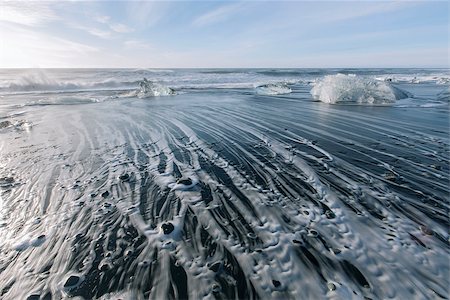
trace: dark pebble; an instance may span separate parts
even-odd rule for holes
[[[302,242],[298,240],[295,240],[294,238],[293,243],[296,244],[301,244]]]
[[[273,285],[277,288],[281,286],[281,283],[277,280],[272,280]]]
[[[126,174],[121,175],[120,174],[119,179],[123,181],[128,181],[130,179],[130,175],[126,173]]]
[[[0,178],[0,181],[4,183],[10,183],[8,184],[14,183],[14,178],[12,177],[2,177],[4,178]]]
[[[218,272],[219,268],[220,270],[221,262],[217,262],[213,264],[208,268],[214,272]]]
[[[80,277],[75,275],[71,275],[66,281],[64,285],[65,288],[69,288],[74,286],[79,282],[80,278]]]
[[[108,197],[110,193],[108,192],[110,191],[106,191],[104,192],[100,195],[104,198]]]
[[[426,226],[420,226],[420,228],[421,232],[425,235],[433,235],[433,231],[429,228]]]
[[[165,235],[172,233],[174,229],[174,225],[173,224],[169,222],[170,223],[165,223],[161,225],[162,231],[163,229],[164,234],[167,234]]]
[[[144,267],[146,267],[150,265],[150,262],[146,260],[143,261],[139,264]]]
[[[332,250],[334,254],[338,254],[342,252],[341,250],[336,248],[337,249],[334,249]]]
[[[100,266],[99,269],[100,271],[104,272],[109,270],[110,268],[111,267],[107,264],[104,264]]]
[[[92,193],[89,195],[93,198],[97,196],[97,194],[96,193]]]
[[[332,219],[335,218],[335,214],[330,210],[327,210],[325,213],[325,214],[328,219]]]
[[[192,184],[192,180],[189,178],[185,179],[180,179],[176,182],[179,184],[187,185],[191,185]]]
[[[13,124],[9,121],[3,121],[1,122],[0,123],[0,128],[5,128],[10,126]]]
[[[318,232],[315,230],[311,229],[309,232],[312,236],[317,237],[318,236]]]

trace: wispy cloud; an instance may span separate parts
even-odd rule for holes
[[[126,25],[119,23],[112,23],[114,24],[109,24],[110,29],[118,33],[128,33],[133,31],[135,30]]]
[[[66,25],[74,29],[83,31],[93,36],[98,37],[104,39],[111,39],[113,36],[113,32],[109,30],[104,30],[96,27],[90,26],[81,25],[81,24],[73,22],[68,22]]]
[[[43,33],[31,29],[11,24],[0,27],[0,35],[4,40],[8,41],[8,47],[4,47],[0,53],[0,67],[37,67],[41,66],[54,67],[62,67],[72,65],[74,60],[80,61],[83,59],[88,59],[100,50],[92,46]]]
[[[102,15],[98,15],[94,17],[94,20],[98,22],[103,24],[107,24],[110,20],[110,17],[108,16]]]
[[[330,6],[329,5],[328,9],[324,9],[311,14],[311,15],[306,18],[317,20],[319,20],[323,23],[326,23],[340,21],[346,21],[357,18],[367,17],[372,15],[393,12],[401,9],[406,7],[410,7],[418,4],[421,2],[399,1],[394,2],[390,1],[375,1],[367,3],[362,2],[358,2],[352,3],[353,8],[349,10],[349,3],[343,2],[346,5]]]
[[[58,18],[54,11],[50,7],[48,3],[43,2],[39,2],[29,1],[30,2],[20,1],[16,2],[2,1],[0,5],[0,21],[5,21],[9,22],[23,25],[34,26],[41,25],[50,21],[57,20]]]
[[[111,17],[106,15],[96,15],[94,18],[95,21],[102,24],[106,25],[109,29],[117,33],[127,33],[132,32],[135,30],[134,29],[126,25],[121,23],[113,22]]]
[[[172,3],[163,1],[130,1],[127,5],[126,11],[129,19],[133,21],[132,22],[141,27],[150,27],[157,24],[161,19],[163,19],[170,10],[169,10]]]
[[[85,25],[80,22],[67,22],[67,25],[72,28],[84,31],[91,35],[104,39],[109,39],[116,38],[118,33],[119,34],[133,32],[134,29],[124,24],[120,23],[116,23],[111,21],[111,17],[104,15],[97,15],[92,18],[97,22],[90,25]]]
[[[225,5],[213,10],[206,13],[196,18],[192,23],[192,25],[200,27],[203,26],[221,22],[225,21],[231,17],[239,11],[242,7],[244,3],[234,3],[236,4]]]
[[[275,66],[284,67],[356,66],[376,65],[409,66],[415,65],[448,66],[448,7],[446,3],[402,0],[373,0],[349,1],[345,0],[313,1],[212,1],[207,3],[195,1],[155,1],[151,0],[122,2],[102,1],[77,1],[15,0],[11,2],[0,0],[0,67],[34,67],[38,66],[55,67],[128,67],[139,66],[168,67],[252,67]]]
[[[148,43],[144,41],[138,40],[128,40],[124,42],[124,44],[125,48],[129,50],[139,50],[150,49],[151,47],[152,46]]]
[[[90,34],[94,36],[99,37],[104,39],[108,39],[111,38],[112,34],[110,31],[107,31],[94,28],[81,28],[79,29],[83,29]]]

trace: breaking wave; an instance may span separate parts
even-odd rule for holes
[[[99,81],[90,81],[82,80],[84,81],[59,80],[55,79],[48,75],[42,72],[35,72],[37,73],[32,73],[21,76],[20,78],[8,83],[4,83],[2,89],[11,92],[24,92],[47,91],[69,91],[92,90],[112,89],[123,88],[128,88],[136,85],[137,81],[121,81],[110,79],[106,79]]]
[[[352,75],[336,74],[338,75],[328,75],[317,81],[311,91],[311,93],[314,99],[327,103],[335,104],[339,103],[360,104],[389,104],[393,103],[397,100],[407,98],[411,96],[409,93],[393,86],[386,82],[374,80],[369,78]]]

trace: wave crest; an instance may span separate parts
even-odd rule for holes
[[[311,93],[314,99],[327,103],[335,104],[340,103],[365,104],[386,104],[395,103],[396,100],[410,97],[412,95],[407,92],[393,86],[386,82],[374,80],[369,78],[361,77],[354,75],[335,74],[337,75],[328,75],[316,82],[310,93]]]
[[[119,81],[111,79],[105,79],[101,81],[80,81],[56,80],[42,71],[34,71],[34,72],[26,74],[13,81],[2,84],[2,88],[14,92],[24,92],[47,91],[68,91],[91,90],[113,89],[120,88],[126,88],[137,83],[135,82],[131,81]]]
[[[288,94],[292,92],[291,88],[288,87],[286,83],[269,83],[271,84],[267,84],[261,85],[256,87],[256,93],[260,95],[277,95]]]

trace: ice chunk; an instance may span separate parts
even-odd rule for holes
[[[271,84],[267,84],[261,85],[256,87],[256,93],[260,95],[275,95],[288,94],[292,92],[291,88],[288,87],[286,83],[269,83]]]
[[[157,83],[150,81],[148,81],[145,77],[143,80],[139,82],[139,90],[137,94],[138,98],[144,98],[158,96],[162,96],[175,95],[176,93],[173,89]]]
[[[386,82],[363,77],[353,76],[341,74],[331,75],[326,76],[322,79],[317,81],[311,91],[311,93],[314,99],[327,103],[335,104],[339,103],[362,104],[387,104],[394,103],[397,99],[401,99],[410,97],[409,93],[393,86]]]

